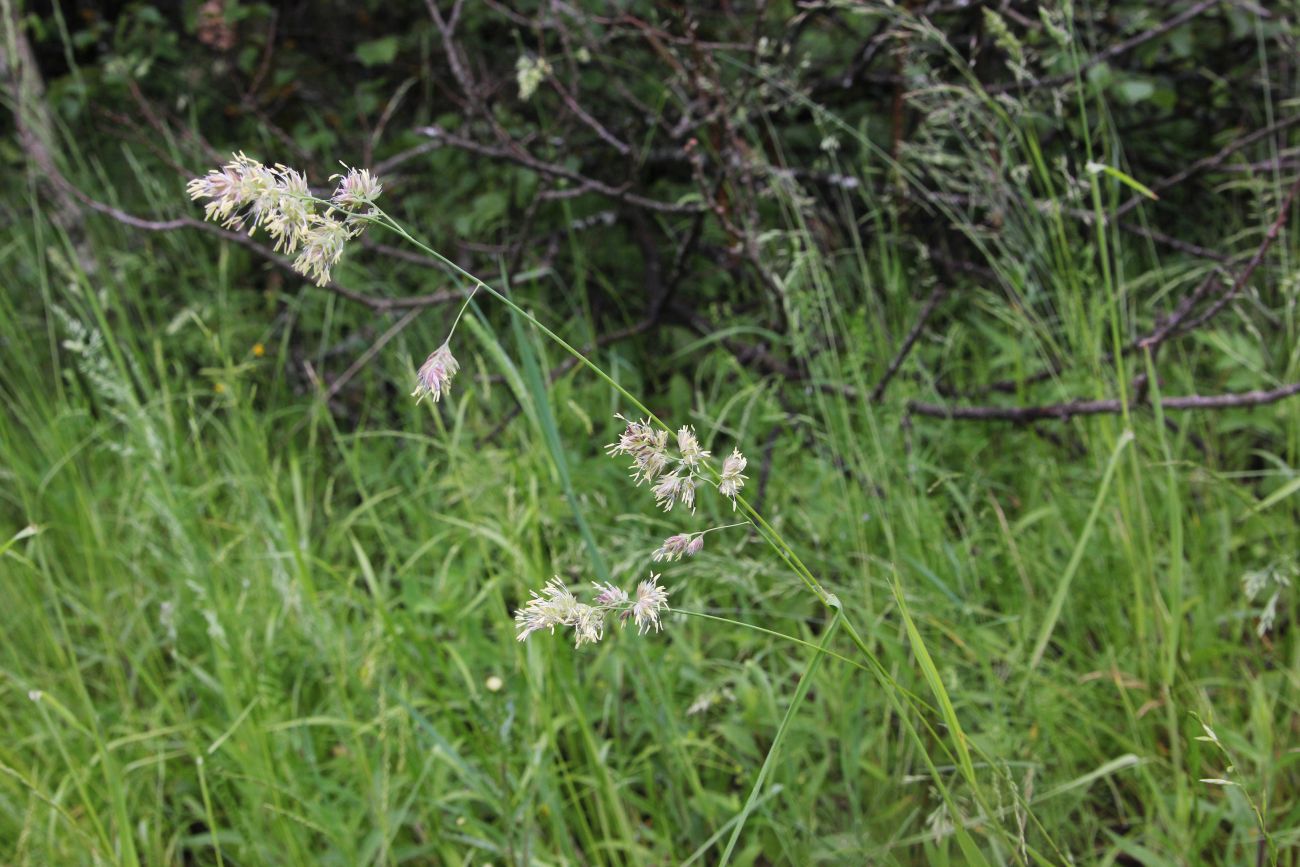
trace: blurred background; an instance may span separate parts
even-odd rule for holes
[[[0,585],[0,862],[11,864],[1295,864],[1300,831],[1295,594],[1300,448],[1299,106],[1296,2],[718,2],[26,2],[2,0],[4,108],[0,146]],[[525,321],[481,293],[470,303],[452,346],[463,367],[448,398],[414,404],[415,368],[442,342],[473,283],[381,227],[355,241],[325,286],[312,286],[266,240],[206,224],[184,185],[239,153],[296,168],[326,197],[342,164],[373,170],[385,187],[380,204],[417,238],[510,296],[673,426],[692,425],[714,455],[747,454],[747,497],[842,604],[858,647],[788,565],[745,526],[709,534],[700,555],[674,564],[649,559],[664,537],[739,521],[719,496],[664,514],[605,451],[635,408]],[[555,574],[573,588],[607,580],[628,586],[658,571],[675,610],[657,635],[612,629],[601,644],[577,650],[559,633],[516,642],[512,612]]]

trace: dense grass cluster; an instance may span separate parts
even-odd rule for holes
[[[1296,626],[1300,400],[1166,417],[1159,396],[1246,390],[1299,381],[1295,216],[1285,221],[1253,288],[1216,319],[1153,355],[1122,349],[1217,266],[1160,250],[1100,220],[1067,220],[1070,207],[1100,215],[1141,189],[1120,166],[1126,143],[1102,111],[1090,117],[1096,170],[1071,173],[1038,159],[1046,146],[1012,108],[948,93],[947,111],[980,120],[916,134],[930,171],[943,148],[967,161],[943,176],[968,185],[993,161],[1018,167],[983,180],[1004,203],[996,226],[937,195],[933,219],[953,220],[984,260],[943,298],[944,325],[926,328],[883,400],[869,398],[925,302],[931,249],[900,225],[901,189],[919,183],[904,158],[887,194],[842,183],[826,202],[872,233],[834,237],[791,177],[766,177],[757,255],[775,285],[786,332],[773,333],[741,291],[705,299],[726,325],[698,338],[680,322],[587,353],[608,380],[568,358],[532,317],[572,347],[595,345],[603,327],[581,288],[626,278],[585,255],[575,227],[562,268],[501,267],[501,304],[455,267],[437,274],[350,250],[333,277],[376,296],[451,288],[450,299],[407,320],[341,389],[330,384],[398,319],[292,277],[192,228],[144,233],[100,213],[70,220],[19,178],[5,179],[0,257],[0,516],[0,864],[1003,864],[1291,864],[1300,850],[1300,647]],[[629,450],[607,456],[634,411],[628,393],[689,438],[678,452],[712,451],[723,489],[666,512],[626,476]],[[517,638],[536,588],[635,587],[653,568],[670,604],[601,642]],[[909,415],[908,403],[1011,378],[1010,400],[1112,396],[1145,372],[1150,398],[1116,412],[1020,426]],[[134,151],[80,149],[66,139],[60,164],[79,188],[148,213],[182,213],[185,183]],[[1263,173],[1220,210],[1229,283],[1282,208],[1287,178]],[[849,178],[880,155],[868,132],[823,115],[827,167]],[[455,320],[455,392],[409,389]],[[738,338],[772,347],[800,378],[763,369],[730,344]],[[384,206],[410,226],[437,226],[384,177]],[[759,113],[744,133],[761,141],[776,121]],[[1048,363],[1055,373],[1031,398],[1027,378]],[[170,162],[189,161],[184,142],[166,142]],[[380,222],[375,244],[405,240]]]

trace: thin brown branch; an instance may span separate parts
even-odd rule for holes
[[[987,93],[995,94],[1027,88],[1031,89],[1056,87],[1074,82],[1076,78],[1089,69],[1103,63],[1107,63],[1139,46],[1163,36],[1219,4],[1222,0],[1203,0],[1149,29],[1115,44],[1083,61],[1076,70],[1058,75],[1023,82],[1017,81],[991,85],[986,88]]]
[[[579,120],[591,129],[603,140],[614,148],[621,156],[629,156],[632,152],[632,148],[613,134],[594,117],[585,110],[581,105],[559,81],[553,78],[549,82],[553,88],[561,97],[567,107]]]
[[[1265,234],[1255,252],[1234,281],[1230,288],[1204,311],[1193,317],[1189,316],[1194,305],[1186,305],[1180,309],[1181,315],[1176,314],[1156,331],[1136,343],[1139,348],[1154,349],[1173,335],[1190,332],[1212,318],[1238,295],[1257,269],[1280,234],[1297,195],[1300,191],[1300,178],[1297,178],[1288,191],[1275,219]]]
[[[872,390],[870,397],[871,402],[879,402],[890,382],[910,352],[923,330],[930,316],[947,292],[947,285],[939,284],[932,289],[921,310],[915,323],[906,336],[881,378]]]
[[[954,420],[1008,421],[1020,424],[1045,420],[1067,421],[1073,417],[1123,413],[1123,404],[1116,398],[1032,406],[956,406],[913,401],[908,404],[909,414]],[[1191,395],[1163,398],[1160,406],[1166,411],[1214,410],[1242,407],[1252,407],[1271,404],[1300,393],[1300,381],[1273,389],[1210,395]]]
[[[1195,174],[1216,168],[1232,155],[1254,143],[1300,122],[1300,115],[1292,115],[1247,135],[1237,138],[1214,154],[1195,161],[1179,172],[1150,184],[1149,189],[1157,194],[1180,183]],[[1125,215],[1146,201],[1145,197],[1135,194],[1111,215],[1116,219]]]
[[[507,148],[484,144],[460,136],[436,126],[428,126],[416,131],[433,139],[432,145],[440,142],[467,152],[512,162],[546,175],[570,181],[586,191],[605,196],[634,206],[661,213],[690,214],[699,212],[704,207],[697,204],[678,204],[651,199],[628,191],[626,187],[616,187],[580,174],[555,163],[550,163],[533,156],[519,148]]]
[[[330,386],[323,399],[328,404],[347,384],[358,373],[395,337],[403,330],[422,312],[424,308],[413,308],[408,311],[391,326],[334,381]]]

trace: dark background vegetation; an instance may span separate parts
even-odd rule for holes
[[[0,749],[0,860],[79,862],[232,863],[662,863],[716,860],[807,660],[805,647],[686,617],[641,651],[627,634],[591,653],[514,646],[508,612],[556,571],[576,584],[607,568],[630,579],[670,530],[599,452],[624,406],[567,358],[482,298],[457,333],[461,378],[432,414],[408,401],[413,367],[439,343],[470,286],[392,235],[368,232],[322,289],[306,284],[268,244],[203,223],[183,184],[239,152],[299,169],[323,192],[342,162],[380,175],[385,209],[457,264],[516,297],[674,424],[694,423],[718,454],[738,443],[750,457],[750,492],[873,634],[893,686],[828,661],[802,709],[773,793],[750,820],[737,857],[747,863],[967,863],[950,815],[960,803],[991,863],[1294,863],[1298,824],[1294,596],[1300,369],[1295,195],[1300,176],[1300,101],[1294,1],[760,3],[188,2],[5,4],[4,273],[5,526],[41,528],[0,553],[17,591],[0,707],[17,742]],[[816,641],[825,618],[790,575],[738,538],[674,593],[677,605]],[[926,680],[897,617],[903,600],[917,614],[943,683]],[[950,738],[972,738],[989,770],[981,784],[953,777]],[[905,713],[928,726],[922,746],[907,740],[883,689],[924,696]],[[952,733],[929,704],[946,688],[967,731]],[[157,764],[122,752],[157,731]],[[33,709],[28,692],[56,693],[67,713]],[[1236,764],[1211,749],[1201,719],[1229,742]],[[506,677],[506,695],[483,691],[488,671]],[[1250,573],[1266,577],[1257,597],[1241,590]]]

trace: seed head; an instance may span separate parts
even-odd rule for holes
[[[335,175],[334,178],[342,178],[331,200],[337,206],[351,212],[368,211],[382,192],[382,186],[378,180],[370,174],[369,170],[350,168],[346,175]]]
[[[674,561],[679,560],[684,556],[692,556],[700,551],[703,545],[703,534],[678,534],[665,539],[661,546],[653,552],[652,556],[655,561]]]
[[[700,447],[697,437],[691,427],[685,426],[678,430],[677,441],[681,463],[690,470],[695,470],[703,460],[708,458],[710,453]]]
[[[638,482],[652,482],[665,470],[669,462],[667,450],[668,444],[668,431],[654,429],[648,420],[642,421],[624,420],[628,422],[624,431],[617,442],[607,446],[607,453],[612,456],[627,455],[633,457],[633,478]]]
[[[305,276],[310,276],[318,286],[324,286],[329,280],[332,267],[337,264],[343,253],[345,244],[353,235],[352,230],[344,223],[331,218],[313,214],[307,231],[302,236],[302,250],[293,263],[293,270]]]
[[[598,643],[603,636],[605,610],[582,603],[578,603],[574,608],[572,622],[575,632],[575,647],[580,647],[585,643]]]
[[[518,641],[525,641],[532,633],[542,630],[554,631],[557,626],[573,628],[576,647],[599,642],[603,638],[606,618],[614,613],[620,623],[634,621],[640,633],[660,629],[660,611],[667,609],[667,591],[657,585],[658,576],[652,574],[648,580],[640,583],[635,600],[629,598],[629,593],[612,584],[592,582],[596,592],[592,604],[578,602],[557,577],[548,583],[540,593],[533,592],[527,604],[515,612]]]
[[[573,622],[578,604],[574,597],[557,577],[547,583],[540,594],[534,591],[530,593],[532,597],[527,604],[516,612],[515,620],[519,633],[516,640],[523,641],[534,632],[546,629],[553,633],[556,626],[569,625]]]
[[[253,233],[261,226],[274,239],[276,251],[291,254],[303,248],[293,262],[294,269],[322,286],[329,281],[331,270],[341,258],[346,242],[360,234],[365,225],[357,211],[372,203],[382,190],[380,183],[366,171],[349,170],[332,202],[322,202],[313,197],[303,175],[291,168],[278,164],[270,168],[238,152],[228,164],[188,183],[187,190],[193,200],[206,199],[205,219],[219,222],[226,228]],[[337,211],[330,204],[345,212],[342,220],[333,218]]]
[[[655,484],[652,490],[658,505],[666,511],[671,511],[674,505],[679,502],[683,504],[694,513],[695,507],[695,493],[696,483],[694,475],[685,474],[675,471],[661,477]]]
[[[211,200],[205,207],[205,219],[221,222],[227,228],[242,230],[248,221],[250,235],[275,208],[279,199],[281,181],[276,172],[239,152],[232,157],[232,161],[219,170],[212,170],[204,177],[192,179],[186,186],[192,200],[206,198]]]
[[[592,582],[597,592],[595,598],[596,605],[610,607],[627,603],[629,598],[627,592],[611,583],[602,584],[598,582]]]
[[[304,177],[293,169],[285,168],[280,171],[280,184],[273,203],[268,203],[262,214],[262,221],[269,235],[276,241],[275,250],[291,253],[307,238],[312,227],[313,216],[309,190]]]
[[[417,373],[417,383],[412,395],[417,398],[417,403],[427,395],[436,403],[444,392],[449,392],[451,380],[459,370],[459,364],[450,351],[448,344],[445,343],[429,355]]]
[[[737,450],[733,449],[732,454],[725,460],[721,474],[718,489],[721,494],[732,499],[734,511],[736,505],[735,499],[744,484],[747,477],[742,474],[747,464],[746,458]]]
[[[635,601],[632,605],[631,613],[639,633],[643,634],[653,628],[656,632],[661,629],[660,616],[659,612],[669,608],[667,601],[668,591],[657,584],[659,576],[652,573],[649,578],[639,584]]]

